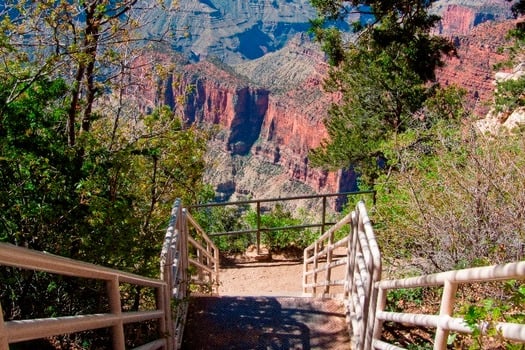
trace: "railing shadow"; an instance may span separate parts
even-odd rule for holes
[[[192,299],[190,304],[186,332],[181,349],[243,349],[301,349],[305,350],[316,349],[330,349],[344,341],[349,342],[343,312],[324,311],[317,305],[312,305],[311,300],[297,298],[251,297],[200,297]],[[332,327],[325,327],[328,323]]]

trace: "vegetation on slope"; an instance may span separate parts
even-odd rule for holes
[[[317,36],[331,57],[334,67],[326,85],[341,94],[341,100],[334,103],[325,122],[330,137],[320,147],[312,151],[312,160],[318,165],[328,168],[355,167],[361,174],[361,186],[378,190],[377,203],[373,210],[374,226],[389,273],[400,276],[503,263],[523,259],[525,236],[525,199],[524,195],[525,155],[524,129],[521,125],[512,130],[500,129],[498,133],[485,134],[478,126],[478,120],[463,104],[464,92],[454,87],[442,88],[434,84],[433,70],[440,65],[440,55],[447,52],[447,44],[428,35],[433,19],[425,13],[430,2],[413,0],[388,2],[374,1],[314,1],[321,15],[329,19],[344,18],[350,5],[368,4],[377,21],[362,30],[354,42],[344,42],[344,38],[336,29],[317,26]],[[494,326],[496,322],[523,322],[524,291],[522,282],[511,281],[504,286],[504,294],[497,285],[463,287],[462,309],[456,311],[475,332],[469,336],[450,335],[449,343],[456,348],[483,349],[521,349],[524,345],[503,341]],[[524,86],[523,77],[498,83],[494,110],[504,117],[523,105]],[[439,298],[435,293],[422,289],[398,290],[390,296],[395,306],[421,308],[425,296],[435,300]],[[407,329],[397,330],[388,338],[397,344],[415,349],[426,348],[417,338],[432,339],[431,331],[421,330],[407,334]],[[511,49],[518,63],[523,62],[522,30],[515,30],[516,46]],[[476,326],[482,321],[487,322],[487,334],[482,334]],[[514,7],[516,13],[523,12],[521,0]],[[414,64],[422,61],[429,63],[425,67]]]
[[[197,128],[187,126],[166,107],[161,107],[146,115],[128,94],[138,82],[129,81],[136,56],[135,34],[140,22],[134,11],[135,0],[114,1],[98,0],[94,1],[22,1],[5,3],[0,9],[0,51],[2,55],[0,66],[0,241],[155,277],[158,277],[158,257],[173,200],[178,197],[188,202],[195,201],[204,187],[202,179],[207,134]],[[0,297],[5,319],[37,318],[109,311],[108,301],[99,299],[105,286],[89,281],[81,281],[2,266],[0,270]],[[78,334],[56,339],[58,347],[69,348],[85,342],[84,347],[107,348],[108,340],[103,332],[97,337],[86,338]],[[147,291],[126,290],[126,307],[136,310],[141,302],[150,300]]]
[[[378,189],[378,201],[375,213],[375,223],[384,255],[392,260],[412,258],[422,263],[418,266],[427,272],[515,260],[519,255],[525,237],[523,195],[523,184],[525,147],[520,129],[505,136],[483,135],[476,128],[475,119],[463,104],[463,91],[453,87],[443,88],[434,83],[434,69],[442,64],[440,55],[452,52],[449,43],[430,35],[429,31],[437,19],[428,13],[430,3],[426,1],[401,0],[389,2],[367,2],[370,7],[361,8],[374,15],[376,22],[365,28],[357,26],[359,37],[351,42],[344,42],[344,37],[336,29],[317,26],[316,32],[335,65],[325,85],[342,95],[341,100],[333,104],[325,123],[330,137],[319,147],[311,152],[311,159],[315,164],[328,168],[355,167],[361,174],[361,187]],[[321,18],[319,25],[326,19],[345,18],[349,5],[359,5],[359,1],[338,2],[324,1],[317,4]],[[520,104],[523,90],[521,81],[500,84],[498,104],[513,108]]]

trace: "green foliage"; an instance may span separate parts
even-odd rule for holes
[[[9,1],[2,4],[0,11],[0,135],[0,241],[147,275],[157,278],[159,253],[173,201],[178,197],[193,203],[203,192],[202,176],[207,133],[193,126],[186,125],[169,108],[161,107],[146,115],[130,93],[135,89],[131,67],[136,66],[136,29],[146,23],[135,16],[146,14],[146,8],[135,11],[136,0],[57,1]],[[107,312],[107,302],[101,299],[100,287],[92,281],[78,281],[5,267],[0,267],[0,296],[5,318],[12,319]],[[150,300],[150,291],[125,287],[123,291],[133,310]],[[71,348],[86,343],[95,348],[107,346],[107,334],[101,336],[102,346],[95,341],[79,339],[84,335],[74,334],[63,347]],[[142,79],[165,78],[171,67],[152,65],[151,76]],[[150,7],[162,6],[159,1]]]
[[[65,125],[68,88],[64,81],[39,78],[26,85],[7,81],[0,84],[0,240],[18,245],[156,277],[158,273],[158,257],[173,199],[180,197],[187,201],[195,201],[202,190],[203,157],[208,134],[194,127],[187,127],[167,109],[162,108],[147,116],[135,116],[143,121],[144,128],[137,128],[134,120],[118,121],[102,114],[93,123],[89,133],[84,132],[75,147],[69,146]],[[7,319],[106,312],[106,303],[100,301],[101,290],[93,281],[57,280],[52,276],[2,266],[0,272],[2,308]],[[133,300],[142,302],[148,299],[145,291],[132,289],[125,293]],[[11,93],[16,93],[16,99],[7,101]]]
[[[293,248],[302,249],[312,243],[318,236],[317,232],[307,229],[284,229],[288,227],[301,225],[308,221],[305,213],[299,213],[299,217],[294,217],[291,212],[285,210],[282,205],[277,204],[270,212],[260,214],[261,243],[271,251]],[[207,233],[220,233],[250,230],[257,230],[258,224],[257,212],[247,206],[238,207],[212,206],[195,210],[192,214]],[[244,253],[249,246],[256,244],[256,233],[212,236],[214,242],[222,252],[231,253]]]
[[[426,343],[418,344],[407,344],[407,350],[429,350],[433,349],[433,345],[427,342]]]
[[[73,161],[74,153],[65,146],[62,120],[64,113],[60,101],[67,92],[67,88],[63,81],[50,81],[42,78],[30,86],[19,86],[21,96],[11,104],[5,104],[8,97],[2,94],[0,98],[0,164],[0,236],[1,240],[41,249],[48,249],[61,252],[60,246],[71,246],[70,234],[75,230],[75,222],[63,216],[69,211],[78,209],[69,205],[74,197],[74,179],[68,178],[67,173],[73,173],[75,169]],[[8,84],[0,83],[0,91],[5,92],[12,91]],[[55,231],[62,234],[53,237]]]
[[[423,289],[424,288],[419,287],[415,288],[404,288],[389,290],[387,296],[388,308],[387,306],[388,311],[397,312],[403,311],[408,305],[414,307],[422,304],[424,296]]]
[[[283,228],[300,225],[305,222],[298,218],[294,218],[291,212],[285,210],[282,205],[278,204],[269,213],[260,215],[260,226],[262,233],[262,243],[271,251],[289,248],[298,248],[303,249],[315,240],[315,233],[309,230],[301,229],[285,229]],[[245,217],[246,222],[250,225],[252,229],[257,229],[257,213],[252,210],[247,213]]]
[[[247,225],[243,222],[242,218],[243,212],[247,209],[244,207],[239,208],[233,207],[218,206],[214,207],[208,207],[195,210],[191,213],[206,233],[218,233],[239,231],[248,229]],[[212,239],[222,253],[240,253],[245,251],[249,246],[255,242],[255,234],[242,234],[240,235],[228,235],[212,236]]]
[[[472,129],[465,130],[456,124],[442,122],[436,124],[430,129],[433,143],[413,142],[420,137],[414,132],[411,137],[397,139],[399,147],[394,166],[401,171],[380,177],[377,182],[378,197],[375,214],[376,230],[380,246],[385,257],[398,258],[423,258],[422,270],[430,272],[513,261],[519,255],[520,244],[525,238],[523,222],[517,218],[523,215],[523,177],[525,146],[522,134],[508,134],[503,137],[482,136]]]
[[[477,305],[468,304],[464,305],[460,313],[463,317],[467,326],[472,330],[472,334],[466,339],[472,340],[468,348],[472,350],[484,349],[487,343],[496,338],[499,343],[503,343],[506,349],[523,349],[523,345],[513,343],[503,339],[497,327],[497,322],[505,322],[523,324],[525,321],[525,284],[514,281],[507,281],[505,284],[505,292],[507,297],[503,299],[487,299],[481,300]]]
[[[498,82],[496,91],[495,92],[495,107],[497,112],[504,112],[508,113],[513,111],[518,108],[525,106],[525,78],[522,77],[518,79],[511,79],[499,82]]]
[[[441,56],[445,53],[450,53],[454,50],[450,43],[441,38],[429,36],[429,30],[438,19],[426,12],[428,1],[405,1],[387,2],[376,1],[366,2],[377,20],[375,24],[364,29],[353,43],[345,43],[335,28],[324,28],[322,18],[345,18],[346,5],[359,5],[360,1],[332,1],[314,2],[320,13],[321,18],[314,22],[314,32],[332,61],[338,64],[331,72],[326,82],[327,90],[341,93],[341,100],[331,106],[325,124],[329,137],[310,153],[310,159],[313,165],[332,170],[353,167],[362,175],[362,181],[371,185],[381,173],[389,169],[385,164],[389,143],[400,135],[426,122],[421,116],[425,101],[438,91],[429,81],[434,80],[434,69],[442,65]]]

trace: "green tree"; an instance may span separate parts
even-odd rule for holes
[[[202,180],[207,133],[195,127],[187,126],[167,108],[159,108],[149,115],[139,116],[143,126],[137,129],[135,119],[122,122],[116,135],[108,126],[113,124],[113,119],[101,117],[93,122],[90,132],[82,135],[84,154],[80,159],[76,151],[68,143],[66,124],[69,88],[63,80],[51,80],[41,77],[31,81],[29,86],[18,84],[17,98],[5,104],[14,82],[1,82],[0,87],[0,233],[0,241],[157,277],[159,253],[173,200],[180,196],[186,203],[195,201],[204,187]],[[78,313],[107,311],[107,305],[99,300],[103,285],[69,279],[58,279],[50,275],[1,266],[0,271],[2,307],[7,318],[60,316]],[[130,298],[130,307],[137,309],[141,301],[147,300],[142,291],[135,290],[126,293]]]
[[[320,16],[313,24],[313,30],[328,54],[332,63],[336,64],[326,82],[327,91],[340,93],[342,99],[332,105],[325,120],[328,136],[310,155],[313,165],[331,169],[355,167],[361,172],[364,182],[371,184],[385,166],[385,143],[412,128],[428,124],[421,114],[424,101],[435,93],[437,88],[434,82],[436,68],[442,65],[441,55],[453,53],[453,46],[445,39],[429,35],[430,30],[437,22],[439,18],[426,12],[431,4],[427,1],[413,0],[393,1],[312,1]],[[340,31],[326,25],[330,20],[349,21],[354,11],[373,19],[371,23],[353,23],[356,33],[347,41]]]
[[[517,0],[512,6],[512,11],[515,17],[522,15],[525,13],[525,1],[521,0]],[[506,0],[509,2],[515,1],[513,0]]]
[[[61,253],[68,253],[58,247],[70,247],[69,235],[75,230],[75,223],[67,213],[78,212],[79,206],[70,206],[75,197],[75,177],[69,176],[74,169],[73,154],[67,147],[65,136],[64,119],[66,112],[64,105],[64,97],[68,92],[66,84],[62,81],[52,81],[41,78],[31,83],[30,88],[19,84],[19,89],[24,90],[17,99],[8,105],[4,104],[11,90],[9,83],[1,83],[0,104],[3,108],[0,117],[0,197],[0,208],[1,212],[0,229],[2,240],[42,250],[46,249]]]
[[[131,89],[130,84],[138,84],[129,79],[138,50],[147,41],[157,41],[161,39],[144,35],[142,29],[150,23],[147,19],[148,13],[157,9],[169,10],[164,1],[138,5],[138,0],[115,0],[71,1],[67,0],[51,1],[5,1],[0,9],[0,27],[2,34],[0,42],[4,59],[0,65],[0,77],[9,77],[16,82],[6,102],[8,104],[16,98],[17,84],[34,80],[42,76],[62,77],[70,84],[67,114],[67,133],[69,146],[74,146],[80,133],[89,132],[92,122],[98,117],[94,106],[104,101],[101,97],[111,90],[118,96],[118,90]]]
[[[145,24],[137,20],[144,9],[137,9],[135,1],[97,1],[5,1],[0,7],[0,52],[3,58],[0,68],[0,239],[17,245],[153,276],[158,275],[158,257],[173,200],[179,196],[186,202],[193,202],[201,194],[207,132],[186,124],[168,108],[162,106],[146,115],[130,93],[137,84],[132,73],[138,53],[136,43],[142,40],[134,30]],[[99,299],[98,287],[89,280],[85,283],[68,279],[57,280],[49,275],[2,267],[0,271],[2,305],[7,318],[38,317],[69,315],[88,311],[105,312],[108,306]],[[147,299],[139,289],[128,293],[132,308]],[[152,75],[160,78],[169,73],[169,66],[158,70],[154,69]],[[155,67],[152,61],[142,63]]]

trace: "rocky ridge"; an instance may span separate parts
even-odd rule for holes
[[[267,54],[282,49],[290,39],[301,33],[305,33],[310,27],[309,21],[316,17],[316,12],[311,5],[309,0],[256,0],[242,1],[220,0],[197,0],[195,1],[166,1],[170,6],[169,10],[150,12],[145,16],[147,21],[153,24],[147,28],[146,33],[170,33],[166,37],[172,49],[180,53],[193,62],[216,57],[225,64],[233,65],[263,57]],[[458,30],[466,35],[468,29],[487,21],[500,21],[511,17],[511,3],[505,0],[438,0],[432,3],[433,12],[444,17],[443,27],[439,29],[442,34],[451,34]],[[351,15],[350,22],[358,20],[367,21],[366,15],[362,18]],[[463,10],[460,14],[456,10],[455,15],[449,10],[453,7]],[[145,5],[154,0],[141,0]]]
[[[215,60],[179,65],[179,69],[165,84],[163,99],[191,122],[218,125],[221,129],[210,143],[209,164],[206,180],[214,185],[220,200],[232,200],[250,197],[255,198],[266,198],[311,193],[324,193],[354,190],[355,175],[349,170],[331,173],[310,167],[307,156],[309,149],[318,146],[326,134],[323,122],[328,106],[336,97],[323,92],[322,83],[328,69],[322,51],[303,34],[299,34],[279,51],[267,53],[256,60],[240,61],[230,66]],[[445,85],[454,84],[467,88],[473,104],[481,114],[492,96],[493,84],[492,65],[504,58],[498,51],[508,30],[515,22],[499,23],[485,19],[490,18],[477,11],[473,1],[460,1],[450,2],[440,1],[449,4],[442,10],[443,20],[437,31],[451,39],[457,47],[459,57],[449,58],[447,65],[438,74],[440,82]],[[504,1],[491,1],[497,6],[510,6]],[[185,103],[177,103],[184,96]]]
[[[207,180],[215,185],[219,198],[228,199],[251,197],[258,198],[292,195],[296,194],[345,191],[352,189],[354,174],[349,171],[331,173],[309,167],[307,155],[310,148],[317,147],[326,135],[321,116],[325,115],[330,97],[322,92],[322,81],[327,68],[318,49],[308,48],[311,44],[305,44],[300,37],[287,46],[281,58],[287,61],[290,56],[296,57],[297,69],[276,70],[276,75],[283,74],[279,79],[287,83],[275,83],[270,74],[258,79],[257,64],[251,69],[246,65],[235,67],[239,73],[229,72],[210,62],[201,62],[183,66],[177,74],[176,86],[168,100],[174,101],[188,91],[183,105],[173,106],[191,122],[219,125],[221,130],[210,143],[209,164]],[[276,89],[276,84],[280,84],[281,93],[271,94],[269,88]]]

